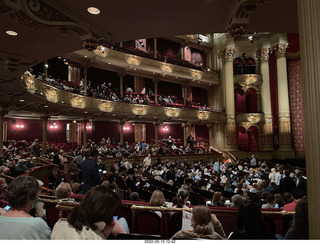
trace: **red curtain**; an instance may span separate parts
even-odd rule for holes
[[[249,113],[257,113],[258,111],[257,103],[257,99],[256,90],[252,88],[250,88],[247,90],[246,97],[246,112]]]
[[[259,143],[258,132],[258,128],[254,126],[251,126],[248,130],[248,150],[251,151],[259,151]]]

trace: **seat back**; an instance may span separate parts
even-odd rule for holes
[[[176,212],[169,218],[168,227],[168,235],[170,239],[175,233],[176,233],[181,230],[182,226],[182,211],[178,212]]]
[[[149,211],[139,211],[136,216],[136,233],[140,234],[159,235],[160,235],[160,231],[161,219],[155,212]]]

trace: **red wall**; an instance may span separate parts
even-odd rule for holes
[[[23,140],[23,139],[27,140],[32,141],[37,138],[42,142],[43,134],[43,124],[42,120],[26,119],[14,119],[8,118],[4,120],[7,121],[8,128],[7,129],[7,139]],[[53,141],[66,142],[66,121],[55,121],[58,128],[50,128],[50,123],[54,121],[50,120],[49,119],[47,127],[47,141],[49,142]],[[23,124],[25,128],[17,128],[16,125],[20,125]]]

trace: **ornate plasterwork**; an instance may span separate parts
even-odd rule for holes
[[[236,37],[240,36],[246,33],[246,27],[248,23],[249,25],[249,20],[251,16],[260,5],[262,5],[266,4],[272,0],[236,0],[238,1],[233,1],[233,3],[228,14],[227,20],[225,24],[225,30],[228,31],[231,36]]]
[[[264,117],[262,113],[248,113],[246,114],[238,114],[236,118],[237,122],[237,123],[241,123],[248,122],[253,124],[257,124],[263,122],[263,119]]]
[[[165,72],[172,73],[173,68],[171,67],[167,64],[162,64],[161,66],[161,70]]]
[[[286,51],[288,47],[288,43],[278,43],[274,48],[273,46],[273,50],[277,58],[286,57],[286,52],[288,51]]]
[[[171,117],[178,117],[180,115],[180,111],[176,108],[173,108],[167,107],[166,106],[165,111],[166,116]]]
[[[126,60],[126,61],[128,64],[137,65],[137,66],[140,65],[141,59],[138,58],[134,56],[131,55],[127,57]]]
[[[114,108],[114,106],[112,102],[108,101],[100,101],[98,107],[99,105],[99,109],[104,112],[112,112]]]
[[[235,75],[234,81],[235,83],[240,85],[244,91],[245,92],[250,88],[252,88],[259,92],[260,90],[259,88],[262,83],[262,79],[261,74],[246,74],[244,75]]]
[[[209,113],[206,111],[199,111],[198,114],[198,118],[201,120],[208,120],[209,118]]]
[[[195,79],[201,79],[202,77],[202,73],[198,71],[194,70],[191,70],[190,72],[191,76]]]
[[[290,118],[290,112],[287,112],[283,113],[279,113],[279,115],[278,115],[280,120],[289,120]]]
[[[49,99],[49,101],[57,103],[58,101],[58,91],[54,88],[52,88],[48,86],[47,86],[43,89],[45,90],[45,94],[48,101]]]
[[[291,129],[291,125],[290,121],[285,121],[283,122],[279,122],[279,144],[282,145],[290,145],[292,144]]]
[[[257,50],[256,53],[257,60],[260,62],[261,60],[261,62],[266,61],[268,61],[271,53],[272,52],[270,48],[261,48]]]
[[[146,115],[147,113],[147,107],[143,105],[133,104],[131,106],[132,113],[136,115]]]
[[[108,53],[108,49],[100,45],[96,47],[93,51],[96,55],[103,57],[107,57]],[[96,44],[92,42],[91,44],[90,42],[85,44],[88,46],[84,47],[88,49],[94,48]]]
[[[263,124],[263,129],[262,142],[261,140],[262,145],[272,145],[273,143],[273,133],[272,122],[268,122]]]
[[[226,131],[227,137],[226,135],[227,141],[227,145],[235,145],[236,143],[236,124],[234,123],[227,123],[226,126]]]
[[[34,78],[28,71],[26,72],[25,72],[24,76],[25,84],[29,92],[34,93],[35,93],[36,90],[34,82]]]
[[[234,58],[234,54],[236,53],[238,49],[236,48],[227,48],[223,50],[220,53],[220,59],[225,62],[233,62]]]
[[[72,107],[79,108],[85,108],[86,104],[85,98],[77,95],[72,95],[71,98],[71,103]]]

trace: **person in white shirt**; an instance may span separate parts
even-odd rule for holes
[[[151,154],[148,154],[146,158],[145,156],[144,162],[143,160],[144,166],[145,168],[151,166]]]

